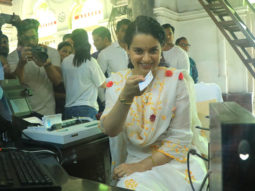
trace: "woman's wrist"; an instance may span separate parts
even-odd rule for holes
[[[139,162],[142,167],[144,171],[149,170],[153,169],[151,168],[158,165],[155,165],[155,161],[153,159],[152,161],[152,156],[149,157]]]
[[[133,102],[133,98],[129,98],[121,94],[119,97],[119,100],[122,104],[127,105],[131,105]]]
[[[124,104],[125,105],[131,105],[133,103],[133,99],[131,100],[129,100],[120,96],[119,99],[120,103]]]

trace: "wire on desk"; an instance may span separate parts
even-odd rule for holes
[[[45,153],[55,155],[53,156],[57,158],[56,159],[60,164],[60,161],[58,155],[54,152],[50,150],[46,149],[34,150],[30,150],[22,149],[15,147],[5,147],[0,149],[4,150],[2,151],[7,150],[14,150],[12,151],[16,150],[24,152],[35,153]]]
[[[210,130],[211,129],[198,126],[196,126],[194,127],[198,129],[210,131]]]
[[[62,152],[56,145],[52,144],[49,144],[44,142],[38,141],[33,139],[27,135],[22,131],[21,133],[28,139],[32,141],[37,144],[38,144],[43,147],[47,146],[49,147],[53,147],[57,150],[58,154],[56,153],[55,153],[58,157],[59,162],[62,166],[63,156]]]

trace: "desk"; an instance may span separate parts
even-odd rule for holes
[[[43,145],[42,144],[32,143],[30,141],[26,141],[21,143],[17,143],[16,146],[21,147],[32,147],[37,146],[42,147],[55,146],[51,148],[57,147],[61,150],[63,157],[63,168],[67,171],[69,175],[80,178],[85,179],[89,179],[91,180],[108,184],[110,183],[110,157],[109,140],[107,136],[102,133],[101,134],[95,135],[90,137],[64,145],[60,145],[48,143]]]
[[[110,158],[109,141],[108,136],[103,134],[99,134],[71,144],[60,147],[63,152],[63,165],[62,165],[69,174],[76,177],[88,179],[101,182],[108,184],[110,183],[110,169],[111,164],[110,163]]]
[[[108,137],[102,133],[95,135],[70,143],[63,145],[54,144],[50,143],[41,144],[33,143],[32,144],[27,141],[19,144],[22,130],[28,126],[28,122],[25,121],[18,117],[13,117],[13,127],[15,128],[10,128],[9,133],[12,140],[17,142],[16,146],[19,147],[27,147],[32,147],[36,146],[43,147],[51,146],[51,149],[57,146],[61,151],[63,155],[63,166],[70,175],[73,176],[92,180],[108,184],[110,183],[110,167],[111,165],[110,160],[110,156],[109,141]]]
[[[128,189],[120,188],[106,185],[98,182],[85,179],[82,179],[69,176],[56,160],[56,159],[48,154],[38,154],[38,157],[41,163],[45,165],[46,167],[56,180],[57,184],[61,185],[62,189],[62,191],[128,191]]]

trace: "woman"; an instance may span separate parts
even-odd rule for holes
[[[197,147],[193,143],[192,120],[191,105],[188,84],[185,78],[190,79],[186,74],[173,68],[159,67],[161,51],[161,46],[164,44],[165,38],[164,32],[159,23],[150,17],[142,16],[138,16],[135,21],[130,24],[126,32],[125,40],[127,45],[127,50],[133,67],[134,68],[111,75],[110,81],[107,83],[106,98],[106,107],[101,119],[101,127],[105,133],[112,137],[110,140],[111,148],[113,172],[113,178],[118,179],[117,186],[132,189],[145,191],[191,190],[188,177],[186,161],[187,153],[188,149]],[[206,171],[204,163],[201,159],[191,156],[190,160],[191,172],[191,176],[195,188],[199,188]],[[143,92],[139,90],[139,83],[145,80],[145,76],[151,71],[153,75],[153,80]]]
[[[55,87],[54,88],[55,97],[56,109],[56,113],[62,113],[60,114],[64,115],[65,95],[65,91],[63,82],[60,83],[60,84]],[[63,62],[64,58],[68,56],[72,53],[73,53],[73,49],[72,45],[68,42],[62,42],[58,44],[58,51],[61,59],[61,63]]]
[[[74,45],[74,54],[70,55],[63,60],[62,67],[62,71],[64,83],[66,91],[66,97],[65,110],[64,115],[65,119],[69,119],[73,117],[89,117],[96,120],[96,116],[98,109],[97,99],[98,93],[98,87],[105,87],[105,77],[100,68],[96,60],[91,57],[90,52],[91,47],[88,41],[88,37],[87,32],[83,29],[77,29],[72,32],[72,38]]]
[[[61,59],[61,64],[62,62],[64,59],[64,58],[68,56],[72,53],[73,53],[73,48],[71,44],[72,43],[70,43],[66,41],[59,43],[58,46],[58,51],[60,55]]]

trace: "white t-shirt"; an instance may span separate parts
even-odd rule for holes
[[[195,83],[196,100],[196,102],[201,102],[209,100],[216,100],[218,102],[223,102],[222,93],[222,92],[219,86],[215,83],[208,83],[200,82],[196,84]]]
[[[92,107],[98,110],[97,98],[98,94],[98,89],[105,81],[105,77],[103,73],[96,60],[91,57],[91,60],[87,60],[78,67],[74,66],[73,63],[74,54],[71,54],[63,60],[62,65],[62,71],[63,79],[66,91],[66,102],[65,107],[68,107],[86,105]]]
[[[128,56],[125,50],[120,46],[118,42],[114,42],[116,43],[112,43],[111,45],[104,49],[99,53],[98,58],[97,60],[104,74],[106,71],[110,77],[112,72],[116,72],[121,71],[127,69],[128,65]]]
[[[50,81],[44,68],[45,67],[40,67],[33,62],[35,61],[28,61],[24,67],[24,84],[28,86],[32,91],[32,96],[28,97],[28,100],[32,110],[43,115],[47,115],[54,114],[55,112],[55,100],[52,82]],[[57,50],[50,47],[47,47],[47,53],[52,64],[60,67],[60,58],[59,54]],[[8,55],[8,63],[10,66],[11,72],[14,72],[17,66],[19,61],[19,58],[18,51],[16,50],[14,51]]]
[[[171,50],[165,51],[163,51],[163,55],[166,63],[167,63],[169,67],[173,67],[177,69],[183,69],[188,71],[189,74],[190,70],[190,65],[189,58],[186,52],[179,47],[177,46],[175,46],[170,49]]]

